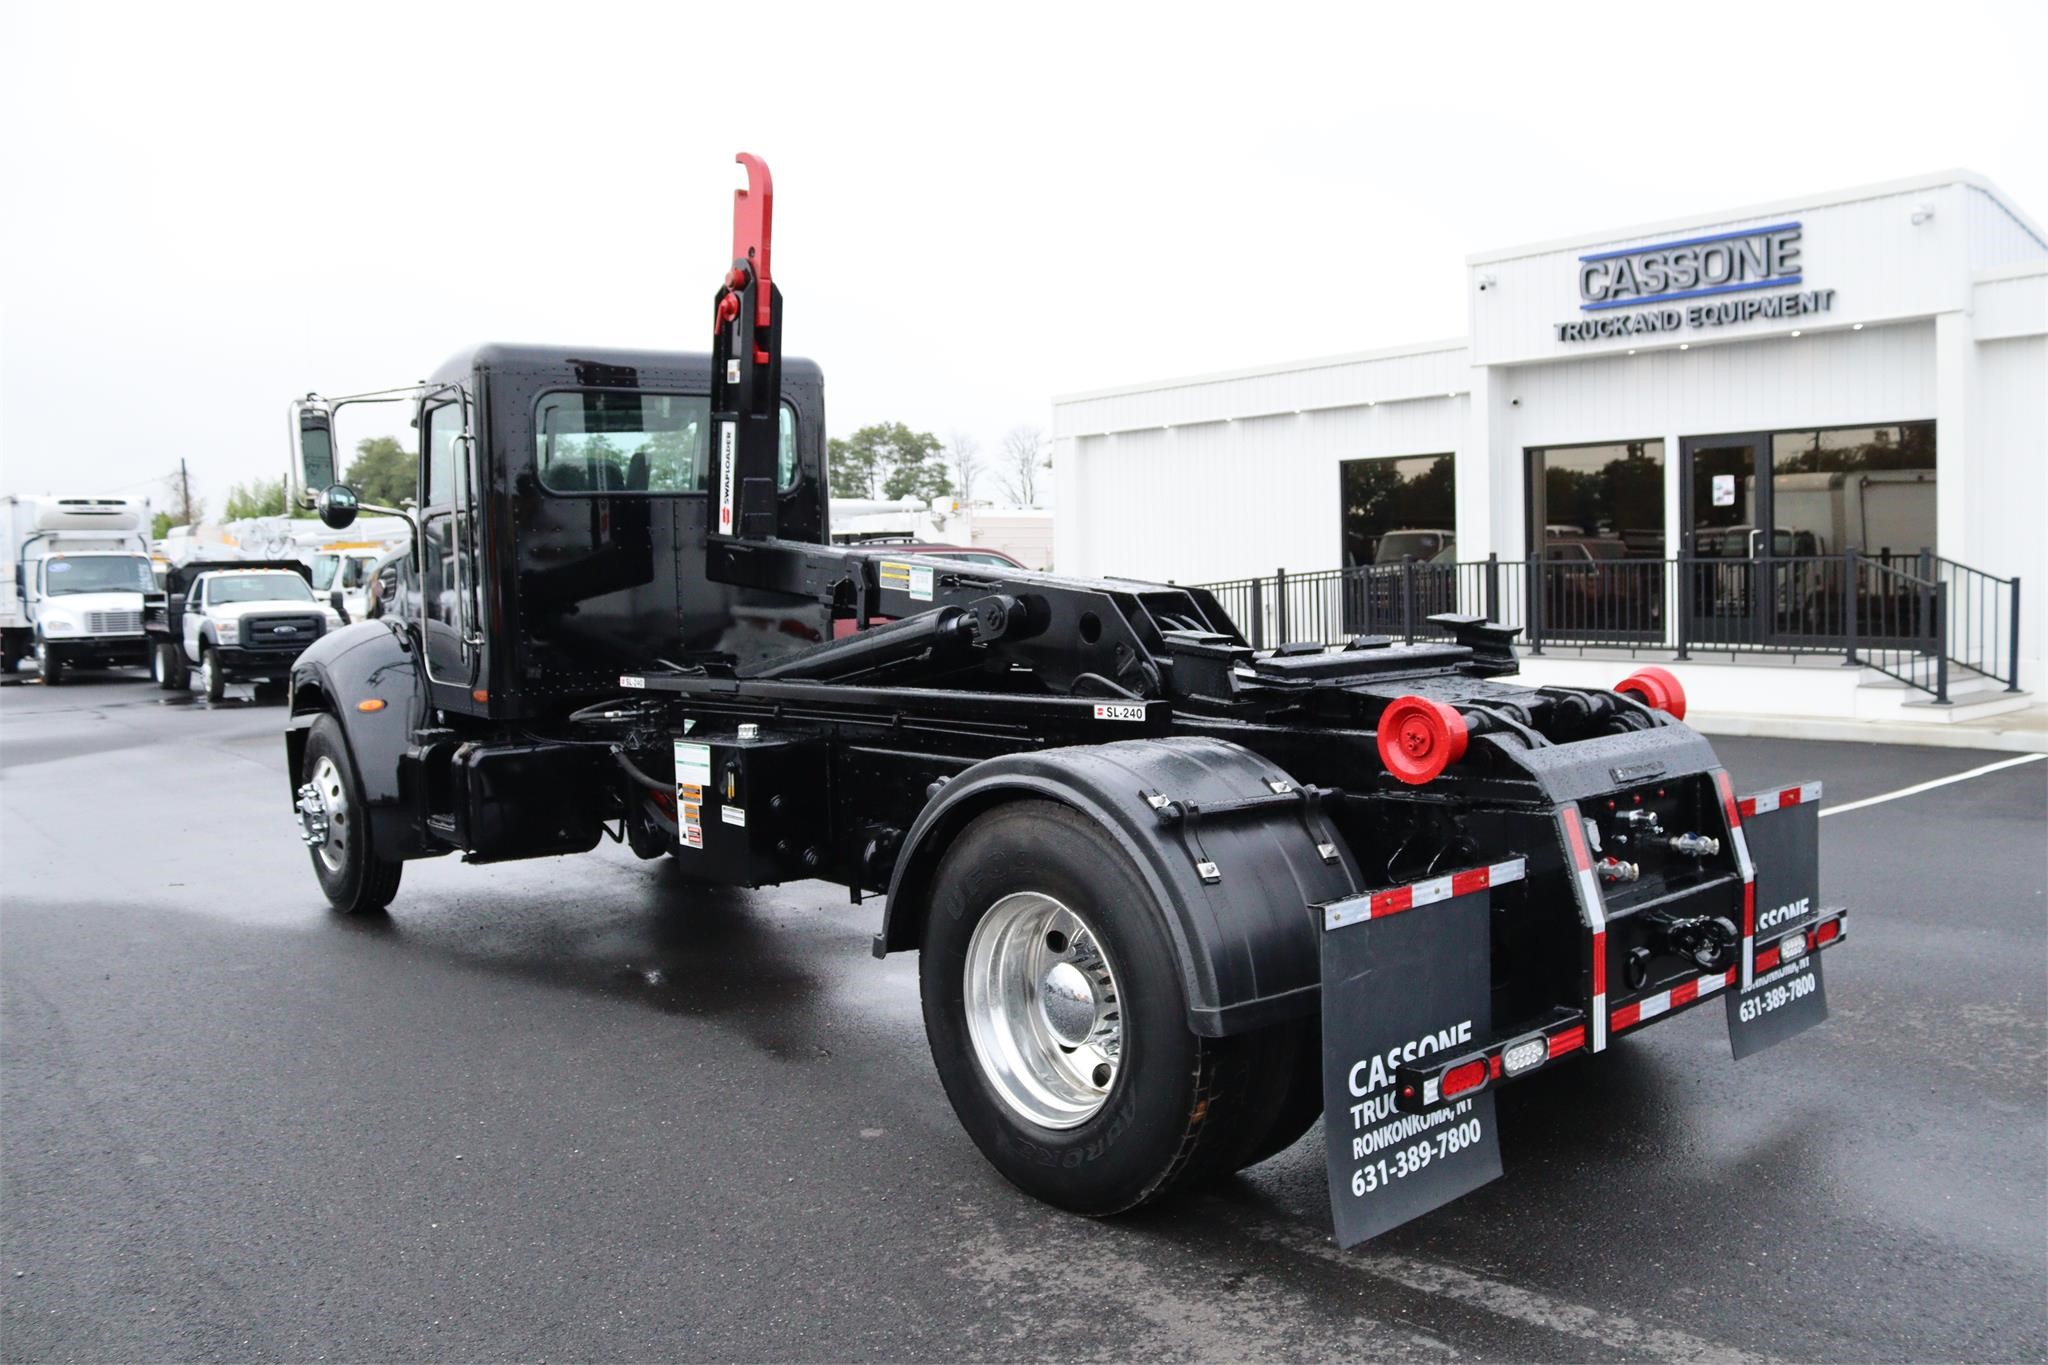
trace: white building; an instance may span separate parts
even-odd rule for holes
[[[1063,572],[1136,574],[1194,584],[1289,573],[1292,637],[1386,630],[1390,589],[1360,586],[1407,555],[1440,563],[1414,570],[1407,591],[1427,610],[1481,610],[1486,558],[1498,556],[1492,612],[1547,642],[1531,671],[1547,680],[1607,679],[1617,647],[1644,657],[1685,657],[1695,707],[1823,716],[1873,715],[1927,697],[1943,655],[1957,700],[1988,699],[2010,682],[2015,595],[2019,604],[2019,685],[2039,692],[2048,622],[2048,235],[1984,177],[1957,171],[1469,257],[1467,338],[1065,396],[1055,400],[1056,563]],[[1753,666],[1844,658],[1849,647],[1918,687],[1865,670]],[[1350,586],[1300,576],[1351,565]],[[1279,600],[1270,584],[1260,595],[1269,637]],[[1242,618],[1250,591],[1224,599]]]

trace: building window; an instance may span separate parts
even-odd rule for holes
[[[1773,522],[1781,554],[1832,554],[1852,547],[1877,558],[1909,557],[1937,544],[1935,423],[1915,422],[1881,426],[1781,432],[1771,435]]]
[[[1398,562],[1410,557],[1422,561],[1455,558],[1454,456],[1447,454],[1346,460],[1340,464],[1340,495],[1343,562],[1346,567]]]
[[[1644,440],[1595,445],[1528,449],[1529,554],[1585,559],[1661,559],[1665,551],[1664,441]]]

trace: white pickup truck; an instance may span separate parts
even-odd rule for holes
[[[294,660],[313,642],[345,623],[339,612],[315,599],[308,582],[306,566],[292,561],[241,564],[213,562],[183,566],[167,580],[165,598],[151,602],[152,673],[160,689],[183,690],[195,670],[208,701],[219,701],[230,683],[253,682],[258,700],[282,698]]]

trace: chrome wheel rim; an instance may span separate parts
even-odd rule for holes
[[[964,1002],[969,1033],[983,1077],[1009,1110],[1029,1122],[1048,1129],[1069,1129],[1085,1123],[1105,1106],[1120,1068],[1123,1039],[1120,998],[1114,966],[1094,929],[1060,901],[1036,891],[1007,895],[993,904],[975,928],[966,953]]]
[[[152,680],[161,683],[166,677],[162,650],[159,646],[151,651],[151,672]]]
[[[352,835],[347,794],[340,772],[330,756],[323,754],[316,761],[308,786],[312,789],[308,795],[318,803],[320,816],[324,816],[324,831],[316,824],[304,821],[306,795],[301,797],[302,823],[309,832],[321,832],[325,835],[310,846],[329,872],[340,873],[346,864],[348,838]]]
[[[210,651],[203,657],[201,674],[202,688],[210,696],[215,690],[215,675],[216,665],[212,654]]]

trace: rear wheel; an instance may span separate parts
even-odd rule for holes
[[[226,679],[225,673],[218,661],[217,652],[210,648],[202,646],[200,661],[200,680],[205,697],[210,702],[218,702],[224,698]]]
[[[1232,1172],[1272,1127],[1270,1074],[1278,1058],[1274,1031],[1223,1039],[1200,1038],[1188,1029],[1180,973],[1162,915],[1134,866],[1099,826],[1066,806],[1021,801],[981,815],[962,832],[942,860],[924,932],[920,977],[926,1027],[938,1072],[961,1122],[989,1162],[1024,1191],[1061,1207],[1089,1215],[1111,1215],[1157,1199],[1176,1187]]]
[[[151,647],[150,667],[152,679],[160,690],[175,691],[186,684],[182,656],[177,653],[177,647],[168,642],[159,641]]]
[[[316,877],[335,911],[350,915],[371,914],[388,906],[399,886],[404,864],[377,857],[360,786],[338,723],[331,716],[321,716],[313,726],[302,758],[297,806],[303,840],[307,843]]]

